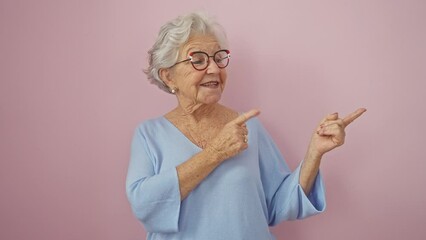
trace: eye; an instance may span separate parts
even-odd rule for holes
[[[227,59],[228,59],[228,54],[225,52],[220,52],[216,54],[215,58],[215,62],[220,63],[221,63]]]
[[[220,63],[224,61],[227,57],[218,57],[214,60],[218,63]]]
[[[205,58],[204,54],[194,54],[192,57],[192,58],[191,62],[196,65],[201,65],[205,64],[206,60],[206,56]]]
[[[192,60],[192,63],[198,65],[202,65],[206,62],[205,61],[204,59],[200,59],[196,60]]]

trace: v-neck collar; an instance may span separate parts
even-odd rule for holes
[[[196,148],[201,151],[204,150],[196,144],[187,137],[179,128],[170,121],[164,116],[161,116],[160,118],[173,129],[178,132],[179,136],[180,135],[188,142]]]

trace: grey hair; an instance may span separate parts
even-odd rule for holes
[[[143,71],[147,76],[149,81],[168,93],[172,93],[168,86],[164,83],[159,75],[159,70],[163,68],[168,68],[172,66],[177,62],[179,54],[179,50],[182,45],[187,42],[190,37],[194,35],[213,35],[217,40],[222,48],[226,48],[228,44],[225,32],[222,26],[216,22],[213,18],[202,12],[195,12],[180,16],[168,22],[161,27],[157,38],[152,48],[148,51],[149,57],[149,67]]]

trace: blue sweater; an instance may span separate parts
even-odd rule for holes
[[[132,209],[137,218],[143,223],[147,233],[147,240],[153,240],[162,239],[173,240],[183,239],[188,240],[262,240],[275,239],[269,230],[269,226],[273,226],[284,220],[302,219],[322,212],[325,208],[325,200],[324,189],[320,174],[316,178],[314,185],[310,194],[306,197],[299,183],[300,165],[295,171],[291,172],[278,149],[267,132],[256,117],[246,122],[249,134],[249,148],[222,163],[189,194],[187,198],[181,201],[176,166],[184,162],[202,150],[192,142],[170,122],[164,116],[150,120],[146,121],[139,125],[135,132],[131,148],[131,157],[129,165],[126,186],[127,195]]]

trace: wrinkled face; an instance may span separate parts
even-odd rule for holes
[[[187,61],[176,65],[172,68],[171,75],[172,85],[178,89],[176,94],[181,104],[188,105],[210,104],[217,103],[220,99],[225,86],[227,75],[225,70],[218,67],[211,57],[210,62],[207,68],[201,71],[195,70],[190,61]],[[186,44],[181,47],[178,61],[187,59],[190,52],[202,51],[211,56],[221,48],[215,37],[210,35],[197,35],[190,37]]]

